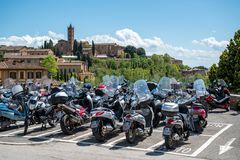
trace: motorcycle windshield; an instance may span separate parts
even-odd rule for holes
[[[221,83],[221,86],[225,87],[229,87],[228,86],[224,80],[223,79],[219,79],[218,82],[220,85]]]
[[[111,76],[107,75],[103,77],[103,83],[106,87],[107,88],[106,92],[107,92],[106,94],[110,96],[113,96],[115,92],[118,88],[122,82],[123,80],[122,76],[119,77],[115,76]]]
[[[134,93],[136,94],[139,101],[140,102],[144,102],[149,100],[152,99],[152,95],[149,89],[146,81],[144,80],[139,80],[135,82],[134,85]]]
[[[11,89],[15,84],[15,82],[12,78],[8,78],[4,80],[3,83],[3,88],[7,89]]]
[[[168,77],[162,77],[159,82],[158,85],[158,90],[171,90],[172,88],[171,89],[171,84],[172,80]]]
[[[196,90],[196,95],[197,97],[206,95],[207,93],[207,92],[204,81],[202,79],[199,79],[195,80],[193,85],[193,89]]]

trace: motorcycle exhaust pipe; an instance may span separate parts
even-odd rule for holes
[[[71,115],[70,117],[72,122],[79,123],[81,124],[82,121],[81,120],[79,117],[76,117]]]
[[[137,135],[139,136],[143,136],[144,135],[144,131],[140,128],[137,128]]]
[[[57,106],[62,109],[65,113],[70,114],[74,114],[75,113],[75,109],[72,108],[64,104],[59,105]]]
[[[111,125],[107,125],[103,127],[104,132],[109,132],[113,130],[113,127]]]

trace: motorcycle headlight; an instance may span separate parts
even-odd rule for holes
[[[137,101],[133,101],[131,104],[132,109],[133,108],[137,106]]]
[[[36,105],[34,104],[30,104],[29,107],[30,110],[34,110],[36,107]]]

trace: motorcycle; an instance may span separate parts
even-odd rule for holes
[[[6,130],[12,124],[16,124],[17,121],[25,121],[29,110],[26,104],[25,105],[25,100],[23,92],[23,89],[21,85],[16,85],[11,88],[12,95],[12,101],[13,99],[16,103],[16,105],[12,105],[8,100],[3,101],[3,103],[0,103],[0,124],[1,130]]]
[[[207,122],[206,117],[207,119],[209,109],[206,103],[202,103],[202,99],[208,95],[208,93],[205,86],[204,81],[201,79],[196,79],[193,84],[193,88],[195,91],[195,102],[192,103],[192,111],[194,123],[194,127],[196,132],[200,134],[207,125]]]
[[[230,111],[230,91],[228,90],[226,82],[223,80],[218,80],[218,86],[214,86],[213,89],[209,89],[210,93],[205,99],[209,107],[209,110],[212,110],[218,108],[225,109],[226,111]]]
[[[64,113],[60,121],[60,127],[64,134],[69,135],[73,134],[77,127],[79,127],[86,123],[88,123],[90,120],[90,116],[89,114],[93,107],[93,102],[91,97],[88,93],[88,89],[84,88],[83,87],[80,91],[78,99],[77,99],[70,101],[69,105],[65,105],[63,104],[59,106],[63,112]]]
[[[99,100],[98,107],[92,110],[91,113],[91,122],[90,127],[91,125],[92,132],[96,139],[101,142],[105,141],[108,133],[113,132],[117,130],[121,130],[123,123],[123,111],[125,107],[125,104],[123,96],[121,96],[121,93],[119,93],[121,81],[121,77],[111,76],[112,77],[106,76],[104,78],[103,76],[104,83],[106,87],[105,89],[105,93],[100,95],[106,95],[108,96],[104,96],[100,99]]]
[[[149,89],[145,80],[139,80],[134,83],[133,92],[134,92],[130,101],[129,108],[130,106],[129,112],[128,110],[129,113],[126,112],[126,116],[124,117],[123,130],[125,133],[126,138],[127,142],[132,143],[136,142],[135,141],[137,136],[142,136],[146,135],[151,136],[151,135],[153,131],[153,124],[154,114],[153,109],[150,105],[153,99],[153,97]]]
[[[47,123],[52,127],[55,127],[57,123],[57,119],[55,111],[48,103],[47,101],[47,97],[43,96],[44,97],[39,97],[38,92],[31,92],[30,95],[31,95],[28,101],[27,100],[27,104],[29,108],[29,112],[28,117],[29,121],[28,123],[29,125],[38,124],[42,124],[42,129],[45,128]],[[26,134],[25,132],[24,134]]]

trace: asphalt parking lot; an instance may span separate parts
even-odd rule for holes
[[[91,129],[89,127],[89,123],[83,126],[73,135],[66,136],[62,133],[59,125],[54,128],[48,128],[41,131],[41,125],[34,125],[29,127],[28,135],[24,136],[23,133],[23,127],[19,127],[13,126],[6,131],[0,132],[0,149],[7,145],[15,146],[42,145],[40,144],[49,145],[52,143],[69,144],[74,146],[87,148],[88,147],[97,146],[99,150],[108,148],[109,152],[113,150],[122,150],[126,153],[129,151],[142,152],[146,154],[143,156],[160,155],[174,155],[182,157],[182,158],[187,157],[210,159],[225,159],[225,157],[230,157],[233,159],[240,159],[240,149],[239,145],[240,139],[240,134],[239,113],[235,111],[225,112],[216,110],[210,113],[207,127],[202,134],[194,134],[192,133],[188,140],[181,143],[179,147],[174,150],[167,150],[164,144],[164,140],[162,136],[162,128],[161,124],[158,128],[154,129],[152,136],[148,137],[139,138],[135,144],[129,144],[126,142],[124,133],[116,132],[109,135],[107,141],[104,143],[98,143],[92,135]]]

